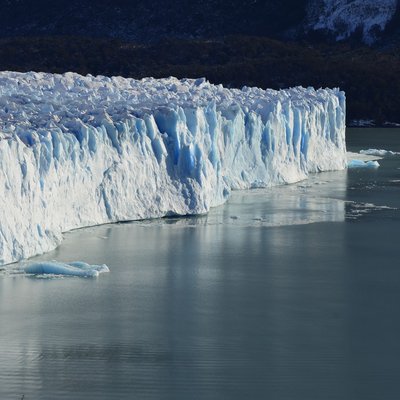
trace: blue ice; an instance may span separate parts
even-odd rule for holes
[[[63,275],[67,276],[88,277],[97,277],[100,273],[109,272],[109,268],[105,264],[101,265],[91,265],[81,261],[66,263],[59,262],[53,261],[44,261],[42,262],[34,262],[27,265],[24,268],[25,273],[29,274],[38,275]]]
[[[376,161],[370,161],[354,160],[350,160],[349,165],[348,163],[348,168],[354,169],[355,168],[362,168],[375,169],[380,167],[380,164]]]

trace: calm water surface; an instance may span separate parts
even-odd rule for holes
[[[72,278],[40,279],[4,271],[0,276],[0,399],[90,399],[361,399],[400,399],[400,264],[399,260],[400,202],[400,156],[382,159],[380,169],[321,174],[299,184],[268,190],[235,193],[227,205],[213,210],[208,216],[132,223],[86,229],[66,234],[64,243],[55,251],[36,259],[81,260],[95,264],[106,263],[112,271],[95,279]],[[348,131],[349,151],[372,147],[400,151],[400,130],[359,130]]]

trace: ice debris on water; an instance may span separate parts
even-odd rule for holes
[[[40,262],[35,262],[29,263],[23,267],[24,272],[28,274],[39,275],[59,275],[66,276],[89,277],[96,277],[102,273],[109,272],[109,268],[105,264],[101,265],[91,265],[81,261],[65,263],[54,261],[44,261]]]
[[[204,214],[212,207],[224,203],[232,190],[271,186],[303,180],[312,172],[343,169],[347,166],[345,136],[345,94],[337,89],[294,88],[278,91],[254,88],[230,89],[211,84],[204,79],[126,79],[121,77],[83,76],[73,73],[63,74],[0,72],[0,189],[2,204],[0,208],[0,265],[19,260],[54,249],[62,240],[62,232],[81,227],[120,221],[136,220],[174,215]]]
[[[375,156],[383,157],[400,155],[400,152],[396,152],[388,150],[380,149],[369,149],[365,150],[360,150],[360,154]]]
[[[363,216],[371,213],[377,211],[390,211],[397,210],[397,208],[392,207],[384,205],[378,205],[371,203],[360,203],[352,201],[346,201],[346,219],[355,220]]]

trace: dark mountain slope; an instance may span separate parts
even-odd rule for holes
[[[400,120],[400,103],[398,94],[400,90],[400,6],[397,0],[200,0],[193,2],[178,0],[108,0],[57,0],[0,0],[0,69],[25,71],[29,70],[59,72],[74,71],[82,73],[129,76],[137,78],[148,76],[206,77],[213,82],[239,87],[245,85],[277,88],[300,85],[340,87],[348,93],[348,119],[373,119],[380,123]],[[364,47],[366,41],[371,47]]]
[[[154,0],[150,2],[142,0],[133,1],[123,0],[108,1],[104,0],[93,1],[83,0],[60,0],[56,2],[45,0],[10,0],[0,2],[0,14],[3,22],[0,26],[0,36],[76,35],[102,37],[115,37],[126,40],[149,41],[167,37],[210,37],[233,34],[279,35],[302,22],[305,16],[307,0],[230,0],[201,0],[194,2],[179,0],[172,1]]]
[[[44,0],[1,0],[0,5],[0,13],[2,20],[0,27],[0,36],[32,36],[75,35],[97,37],[104,37],[143,42],[156,41],[162,38],[200,38],[224,36],[232,34],[253,35],[298,39],[306,36],[323,38],[333,40],[355,38],[370,44],[379,39],[390,39],[400,28],[398,0],[211,0],[198,0],[194,2],[179,0],[96,0],[60,0],[56,1]]]
[[[152,44],[137,44],[111,39],[86,39],[69,37],[47,38],[25,38],[0,40],[0,70],[60,72],[73,71],[83,74],[121,75],[127,77],[141,78],[146,76],[163,77],[167,76],[188,77],[206,77],[211,81],[233,87],[252,86],[279,88],[301,85],[319,87],[339,87],[346,91],[348,100],[348,120],[359,119],[374,119],[380,124],[390,121],[399,121],[400,111],[400,52],[381,53],[367,47],[354,48],[346,44],[339,45],[334,47],[325,45],[314,46],[283,42],[264,38],[236,36],[217,40],[168,40]]]

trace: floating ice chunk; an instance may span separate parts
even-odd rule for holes
[[[353,169],[358,168],[362,168],[375,169],[380,167],[380,164],[376,161],[370,161],[354,160],[350,160],[349,165],[348,163],[348,168]]]
[[[64,263],[53,261],[44,261],[42,262],[36,262],[28,264],[24,268],[25,273],[29,274],[38,275],[64,275],[68,276],[89,277],[97,277],[100,273],[109,272],[109,268],[105,264],[101,265],[90,265],[84,262],[79,261],[75,262],[68,263]]]
[[[388,150],[378,149],[369,149],[365,150],[361,150],[360,153],[361,154],[375,156],[383,157],[390,156],[400,155],[400,152],[396,152]]]

